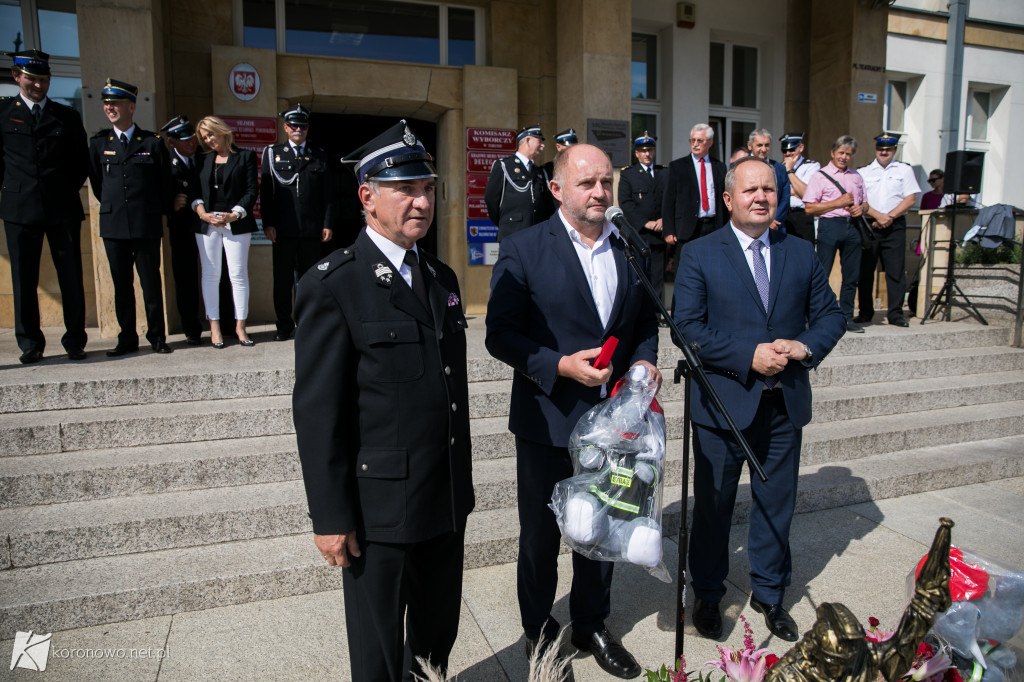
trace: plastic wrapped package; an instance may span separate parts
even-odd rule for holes
[[[648,367],[636,364],[616,385],[610,398],[595,406],[582,417],[571,434],[569,446],[574,468],[573,476],[556,484],[551,502],[564,541],[577,552],[594,560],[627,562],[639,565],[664,582],[672,582],[662,559],[662,497],[666,440],[664,415],[655,398],[658,386]]]
[[[997,561],[962,548],[952,547],[950,553],[951,578],[950,591],[953,602],[949,609],[937,617],[931,633],[951,646],[956,654],[975,663],[985,671],[985,675],[974,679],[1000,680],[1014,671],[1016,659],[1012,651],[1001,645],[1014,637],[1024,624],[1024,573]]]

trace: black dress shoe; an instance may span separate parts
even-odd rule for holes
[[[594,657],[595,661],[603,670],[612,675],[624,679],[631,679],[637,677],[642,673],[642,669],[633,656],[617,641],[613,637],[605,627],[599,631],[583,638],[574,632],[571,639],[572,644],[582,652],[590,652]]]
[[[123,345],[119,343],[114,348],[107,351],[106,354],[109,357],[117,357],[136,352],[138,351],[138,346],[131,346]]]
[[[255,341],[251,339],[247,339],[245,340],[240,340],[239,342],[241,346],[246,347],[252,347],[255,345]]]
[[[278,330],[274,337],[274,341],[286,341],[290,339],[294,331],[284,331]]]
[[[847,321],[847,332],[856,333],[863,333],[865,332],[864,328],[852,321]]]
[[[781,604],[766,604],[758,600],[752,595],[749,603],[755,610],[764,615],[766,625],[773,635],[787,641],[794,642],[798,640],[797,626],[795,622]]]
[[[873,314],[871,315],[861,314],[854,317],[853,321],[860,324],[871,323],[873,318]]]
[[[699,634],[709,639],[716,640],[720,638],[722,634],[722,619],[720,611],[719,602],[710,602],[697,598],[694,605],[694,613],[692,621]]]
[[[33,349],[24,352],[19,358],[19,361],[23,364],[32,364],[40,361],[43,357],[43,353],[41,350]]]
[[[156,353],[161,354],[169,354],[173,352],[173,350],[165,341],[161,340],[151,343],[152,350]]]
[[[889,325],[896,326],[905,328],[909,327],[909,324],[904,317],[900,316],[889,320]]]
[[[194,346],[199,346],[202,342],[201,335],[196,335],[192,336],[187,336],[186,341],[187,345]]]
[[[81,348],[72,347],[67,349],[67,354],[69,359],[75,361],[80,361],[86,359],[87,355],[85,351]]]

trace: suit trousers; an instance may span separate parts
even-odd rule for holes
[[[885,275],[887,294],[887,319],[892,320],[903,316],[903,301],[907,289],[906,266],[906,228],[905,217],[895,219],[890,227],[875,231],[879,238],[872,248],[863,250],[859,280],[858,308],[862,317],[871,318],[874,313],[874,276],[877,264],[881,260]]]
[[[134,284],[133,265],[138,274],[143,297],[147,324],[146,337],[151,344],[166,339],[162,287],[160,271],[160,238],[114,239],[105,237],[103,241],[110,268],[114,291],[116,317],[119,326],[118,345],[137,348],[139,341],[136,325],[136,302]]]
[[[306,239],[284,238],[279,236],[272,246],[273,278],[273,298],[276,317],[276,327],[279,332],[290,333],[294,330],[295,324],[292,318],[293,292],[296,280],[321,258],[321,241],[317,239]]]
[[[42,226],[4,221],[11,269],[15,322],[15,335],[19,348],[23,351],[37,350],[41,352],[45,349],[45,339],[40,328],[40,317],[37,292],[44,234],[48,243],[57,276],[61,294],[65,332],[62,338],[64,349],[84,348],[86,344],[85,317],[86,311],[80,241],[81,222]]]
[[[464,549],[464,531],[457,531],[416,543],[381,543],[359,539],[362,556],[352,558],[351,566],[343,569],[343,589],[352,679],[361,682],[412,682],[412,673],[423,674],[414,659],[421,657],[443,670],[447,669],[449,655],[457,636],[461,604]]]
[[[802,431],[794,426],[788,416],[781,390],[777,388],[762,397],[751,425],[742,431],[769,478],[765,484],[751,475],[752,502],[748,536],[751,587],[754,596],[766,604],[780,603],[791,578],[791,558],[788,538],[795,505]],[[729,431],[694,424],[693,441],[695,460],[693,489],[695,500],[689,550],[691,578],[696,597],[709,602],[719,602],[726,593],[724,582],[728,574],[730,528],[738,484],[745,457]]]
[[[176,306],[179,313],[184,334],[188,337],[200,337],[202,330],[199,303],[200,298],[198,250],[194,231],[181,227],[169,227],[168,234],[171,251],[171,263],[175,286]]]
[[[517,466],[518,510],[520,525],[519,552],[517,566],[517,588],[523,628],[527,638],[537,639],[542,632],[547,640],[557,637],[558,624],[550,618],[557,585],[557,565],[561,536],[553,511],[548,507],[555,484],[574,475],[568,448],[535,443],[516,436]],[[610,594],[614,563],[591,560],[573,551],[573,576],[570,594],[570,613],[574,634],[588,636],[602,629],[610,611]]]
[[[836,217],[834,218],[819,218],[817,252],[818,256],[826,275],[830,275],[837,250],[840,256],[842,279],[839,295],[839,307],[848,321],[854,318],[854,300],[857,293],[861,263],[861,238],[858,231],[851,223],[849,218]]]

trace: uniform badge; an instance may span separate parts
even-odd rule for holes
[[[317,269],[321,271],[325,271],[328,269],[329,265],[329,261],[325,262],[324,262],[317,265]]]
[[[393,278],[393,271],[389,266],[382,262],[373,265],[373,271],[378,283],[384,286],[390,286]]]
[[[117,155],[117,152],[113,150],[104,150],[104,155],[115,156]]]
[[[517,167],[514,170],[515,173],[521,173],[521,169]]]
[[[186,187],[186,189],[189,185],[188,186],[188,181],[182,181],[182,187]]]
[[[416,138],[407,125],[404,131],[403,137],[403,141],[405,145],[410,146],[415,146],[416,142]]]
[[[173,166],[177,166],[179,165],[179,161],[177,158],[173,158],[175,159],[172,159],[172,164]]]
[[[275,155],[275,162],[279,162],[281,159],[280,155]]]
[[[453,307],[458,306],[460,301],[458,296],[454,293],[450,293],[447,303],[448,307]]]
[[[432,265],[428,262],[424,261],[427,268],[431,274],[435,279],[437,275],[436,271]]]

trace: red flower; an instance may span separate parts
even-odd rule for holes
[[[869,624],[871,628],[875,628],[879,626],[880,625],[880,621],[876,618],[872,616],[873,617],[869,617]]]
[[[919,645],[916,656],[924,658],[925,660],[932,658],[935,654],[934,648],[930,645],[924,642]]]
[[[765,657],[766,664],[766,668],[770,669],[780,660],[779,657],[769,652]]]

